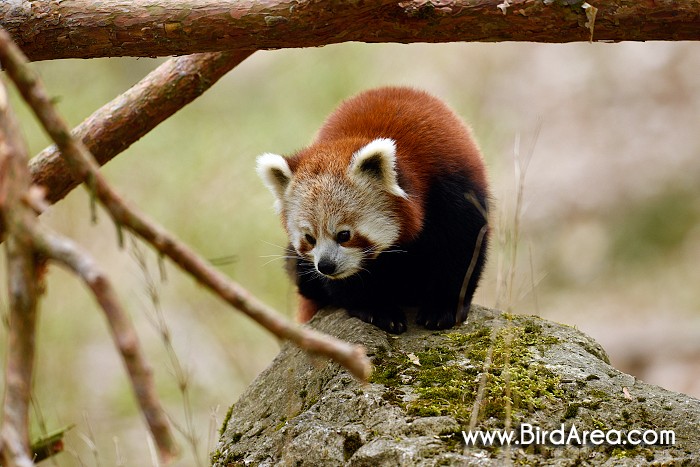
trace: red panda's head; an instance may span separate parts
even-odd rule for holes
[[[261,155],[257,162],[258,173],[276,198],[275,207],[281,215],[291,243],[298,254],[313,262],[318,272],[331,279],[346,278],[360,271],[364,260],[374,257],[397,242],[401,232],[401,223],[396,210],[396,197],[407,198],[407,194],[398,184],[396,168],[396,145],[392,139],[378,138],[355,149],[348,149],[351,145],[342,144],[311,147],[301,153],[292,165],[282,156],[268,153]]]

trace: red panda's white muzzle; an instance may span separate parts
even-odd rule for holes
[[[324,240],[318,242],[316,246],[310,251],[316,270],[324,276],[330,279],[340,279],[349,277],[356,273],[361,269],[362,257],[362,252],[355,248],[346,248],[338,244],[331,240]]]

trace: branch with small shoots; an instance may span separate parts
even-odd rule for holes
[[[35,347],[36,314],[37,302],[43,288],[42,276],[47,260],[55,260],[65,265],[84,280],[105,312],[113,337],[126,365],[136,397],[160,450],[161,458],[167,462],[176,456],[177,450],[165,415],[157,398],[150,368],[141,351],[136,332],[119,304],[108,280],[88,254],[71,241],[43,228],[38,222],[35,209],[42,205],[39,191],[31,189],[26,150],[8,102],[4,86],[0,83],[0,166],[3,170],[0,174],[0,212],[8,228],[8,273],[10,277],[10,316],[3,423],[0,437],[3,446],[0,458],[5,466],[28,466],[34,463],[28,442],[29,416]],[[59,440],[52,440],[42,446],[42,455],[46,456],[60,447]],[[0,40],[0,59],[5,65],[3,44]]]
[[[65,122],[58,114],[37,76],[29,69],[27,60],[4,30],[0,30],[0,60],[17,87],[57,146],[76,178],[87,181],[91,191],[109,212],[118,229],[126,228],[153,246],[158,252],[174,261],[178,266],[227,302],[247,315],[279,338],[289,340],[304,350],[331,358],[345,367],[358,379],[366,381],[371,370],[370,363],[362,346],[353,345],[332,337],[295,325],[253,296],[245,289],[214,268],[186,245],[134,207],[128,205],[111,187],[99,171],[99,166],[83,143],[74,138]]]
[[[156,393],[152,370],[141,349],[137,333],[126,312],[122,307],[109,280],[89,254],[74,242],[47,230],[36,227],[34,241],[37,249],[46,257],[59,263],[81,278],[93,294],[104,313],[107,319],[114,343],[121,355],[142,413],[158,446],[161,458],[166,463],[177,457],[178,449],[172,434],[168,420]]]

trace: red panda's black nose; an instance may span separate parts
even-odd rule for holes
[[[331,275],[335,273],[337,267],[336,263],[331,260],[325,258],[320,260],[317,266],[318,271],[325,275]]]

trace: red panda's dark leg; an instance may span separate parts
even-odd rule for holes
[[[465,321],[485,263],[487,244],[487,238],[485,234],[479,238],[478,231],[474,230],[466,239],[467,243],[478,244],[474,249],[460,252],[464,260],[461,265],[446,262],[434,265],[434,270],[439,271],[434,275],[435,280],[430,287],[430,299],[420,307],[417,319],[417,323],[429,329],[448,329]],[[472,257],[474,262],[470,271],[469,265],[472,261]]]
[[[469,277],[465,277],[470,271],[461,272],[462,281],[460,285],[452,281],[451,288],[435,287],[435,296],[447,297],[447,300],[435,300],[420,308],[417,319],[417,323],[429,329],[448,329],[465,321],[484,266],[486,254],[484,250],[474,252],[475,258],[474,267]],[[486,243],[485,237],[482,246],[485,251]],[[460,277],[460,273],[456,273],[454,277]],[[461,288],[466,285],[464,292]]]
[[[407,327],[407,322],[405,314],[397,307],[388,307],[390,306],[372,310],[368,309],[348,308],[347,311],[350,316],[355,317],[363,321],[374,325],[387,332],[394,334],[400,334],[406,331]]]
[[[447,329],[465,320],[485,262],[488,239],[487,222],[483,215],[487,209],[486,195],[467,176],[456,174],[444,176],[432,186],[428,201],[425,226],[417,245],[424,262],[420,267],[426,272],[425,281],[426,292],[419,309],[417,323],[429,329]]]

